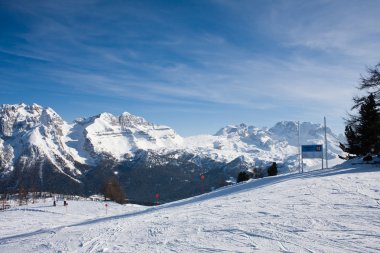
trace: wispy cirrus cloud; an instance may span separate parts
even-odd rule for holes
[[[3,5],[3,10],[14,28],[4,32],[3,40],[0,39],[0,54],[5,55],[0,62],[0,74],[5,78],[0,84],[25,82],[24,90],[29,90],[28,85],[42,87],[48,83],[62,92],[81,94],[83,98],[97,96],[117,99],[119,107],[140,104],[143,108],[150,104],[152,109],[174,107],[183,111],[208,111],[238,109],[245,112],[252,111],[264,118],[268,115],[287,115],[296,109],[299,117],[318,117],[323,113],[332,115],[337,126],[348,108],[360,73],[365,70],[364,66],[378,63],[380,49],[378,24],[380,20],[376,12],[380,4],[376,1],[315,1],[311,2],[299,1],[241,1],[237,2],[220,0],[199,2],[191,1],[180,4],[157,1],[140,2],[70,1],[59,3],[52,1],[41,1],[35,2],[16,0]],[[242,114],[241,119],[251,120]]]
[[[341,54],[340,57],[351,57],[368,61],[378,61],[380,45],[376,41],[380,35],[380,31],[378,28],[379,17],[377,14],[380,4],[378,1],[366,0],[368,1],[315,1],[311,3],[306,3],[303,1],[297,1],[293,2],[285,1],[273,8],[270,23],[274,33],[283,38],[285,43],[291,46],[300,46],[312,49],[317,49],[335,55]]]

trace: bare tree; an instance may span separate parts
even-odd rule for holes
[[[19,203],[20,206],[24,204],[24,202],[26,206],[28,202],[28,192],[25,188],[21,186],[19,189],[18,197]]]
[[[106,201],[107,198],[118,203],[122,204],[126,202],[126,199],[125,194],[123,190],[120,185],[119,181],[115,178],[111,178],[104,183],[102,188],[102,192],[104,195]]]

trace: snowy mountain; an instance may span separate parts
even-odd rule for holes
[[[87,119],[81,119],[76,121],[71,125],[66,143],[70,147],[77,151],[75,159],[84,164],[94,164],[94,160],[101,154],[110,156],[120,161],[124,160],[130,157],[134,156],[135,152],[140,149],[145,150],[156,150],[168,147],[174,147],[183,140],[174,130],[168,127],[153,124],[148,122],[143,118],[132,115],[125,111],[123,114],[117,117],[109,113],[103,113]]]
[[[3,177],[13,172],[17,166],[22,170],[35,167],[39,167],[39,174],[42,174],[44,167],[44,163],[49,162],[57,171],[72,179],[77,180],[73,178],[82,174],[75,166],[75,161],[71,154],[72,150],[65,144],[65,139],[69,126],[55,111],[50,108],[44,108],[35,104],[28,106],[23,103],[18,105],[4,105],[0,106],[0,151],[2,155],[0,172]]]
[[[298,169],[298,127],[296,122],[285,121],[277,123],[274,127],[269,129],[265,128],[259,128],[252,126],[248,126],[244,124],[227,126],[221,129],[213,136],[209,135],[189,137],[185,139],[184,146],[186,150],[191,150],[201,156],[210,157],[218,161],[228,162],[240,156],[251,165],[258,167],[265,166],[273,162],[281,164],[284,172]],[[300,123],[300,142],[302,145],[307,144],[324,144],[324,127],[319,124],[315,124],[308,122]],[[328,153],[328,158],[332,163],[336,163],[337,155],[342,153],[339,147],[339,142],[344,142],[327,127]],[[320,166],[320,161],[306,160],[304,161],[309,167]]]
[[[221,129],[214,135],[202,135],[183,138],[169,127],[151,123],[142,118],[126,112],[117,117],[107,112],[95,116],[77,120],[70,124],[66,122],[51,108],[44,108],[38,105],[15,104],[17,105],[0,105],[0,179],[4,188],[16,188],[20,186],[67,191],[69,185],[70,191],[84,193],[98,190],[105,179],[117,175],[129,193],[129,197],[141,200],[140,193],[164,188],[169,192],[174,186],[178,191],[168,199],[172,200],[182,196],[190,196],[198,193],[199,174],[209,175],[206,179],[209,189],[225,185],[230,178],[236,177],[239,171],[256,168],[265,169],[271,162],[278,162],[281,173],[298,169],[298,130],[295,122],[280,122],[270,129],[248,126],[244,124],[227,126]],[[315,143],[322,144],[324,139],[324,129],[320,124],[301,123],[301,144]],[[328,129],[327,133],[329,150],[328,158],[332,164],[340,153],[338,137]],[[311,167],[320,166],[320,161],[305,160],[305,166]],[[162,186],[166,178],[171,180],[166,183],[170,188]]]

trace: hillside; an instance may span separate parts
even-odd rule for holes
[[[0,252],[232,252],[378,252],[380,248],[380,167],[372,165],[358,165],[347,163],[333,169],[313,171],[302,174],[289,174],[255,180],[217,190],[207,194],[155,207],[142,207],[131,205],[122,206],[111,203],[106,216],[103,202],[78,201],[70,201],[66,212],[61,203],[55,208],[49,202],[13,208],[1,213]]]

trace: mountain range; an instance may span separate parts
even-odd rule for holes
[[[13,191],[22,187],[35,190],[88,195],[99,192],[107,179],[116,177],[131,201],[142,203],[152,203],[155,193],[160,192],[162,202],[170,201],[194,195],[226,185],[234,181],[239,172],[256,168],[255,172],[265,176],[267,166],[274,162],[278,164],[280,173],[297,171],[299,167],[298,144],[298,127],[296,122],[288,121],[279,122],[270,128],[259,128],[242,124],[225,126],[213,135],[202,135],[187,137],[180,136],[171,127],[150,123],[141,117],[125,112],[118,117],[106,112],[92,117],[79,119],[67,124],[52,108],[36,105],[16,104],[10,105],[0,105],[0,191]],[[324,128],[319,124],[304,122],[300,124],[300,144],[324,144]],[[337,156],[342,153],[338,144],[344,140],[327,128],[328,152],[329,165],[337,163]],[[321,165],[319,160],[304,160],[304,168],[314,168]],[[204,175],[204,180],[200,180],[200,175]]]

